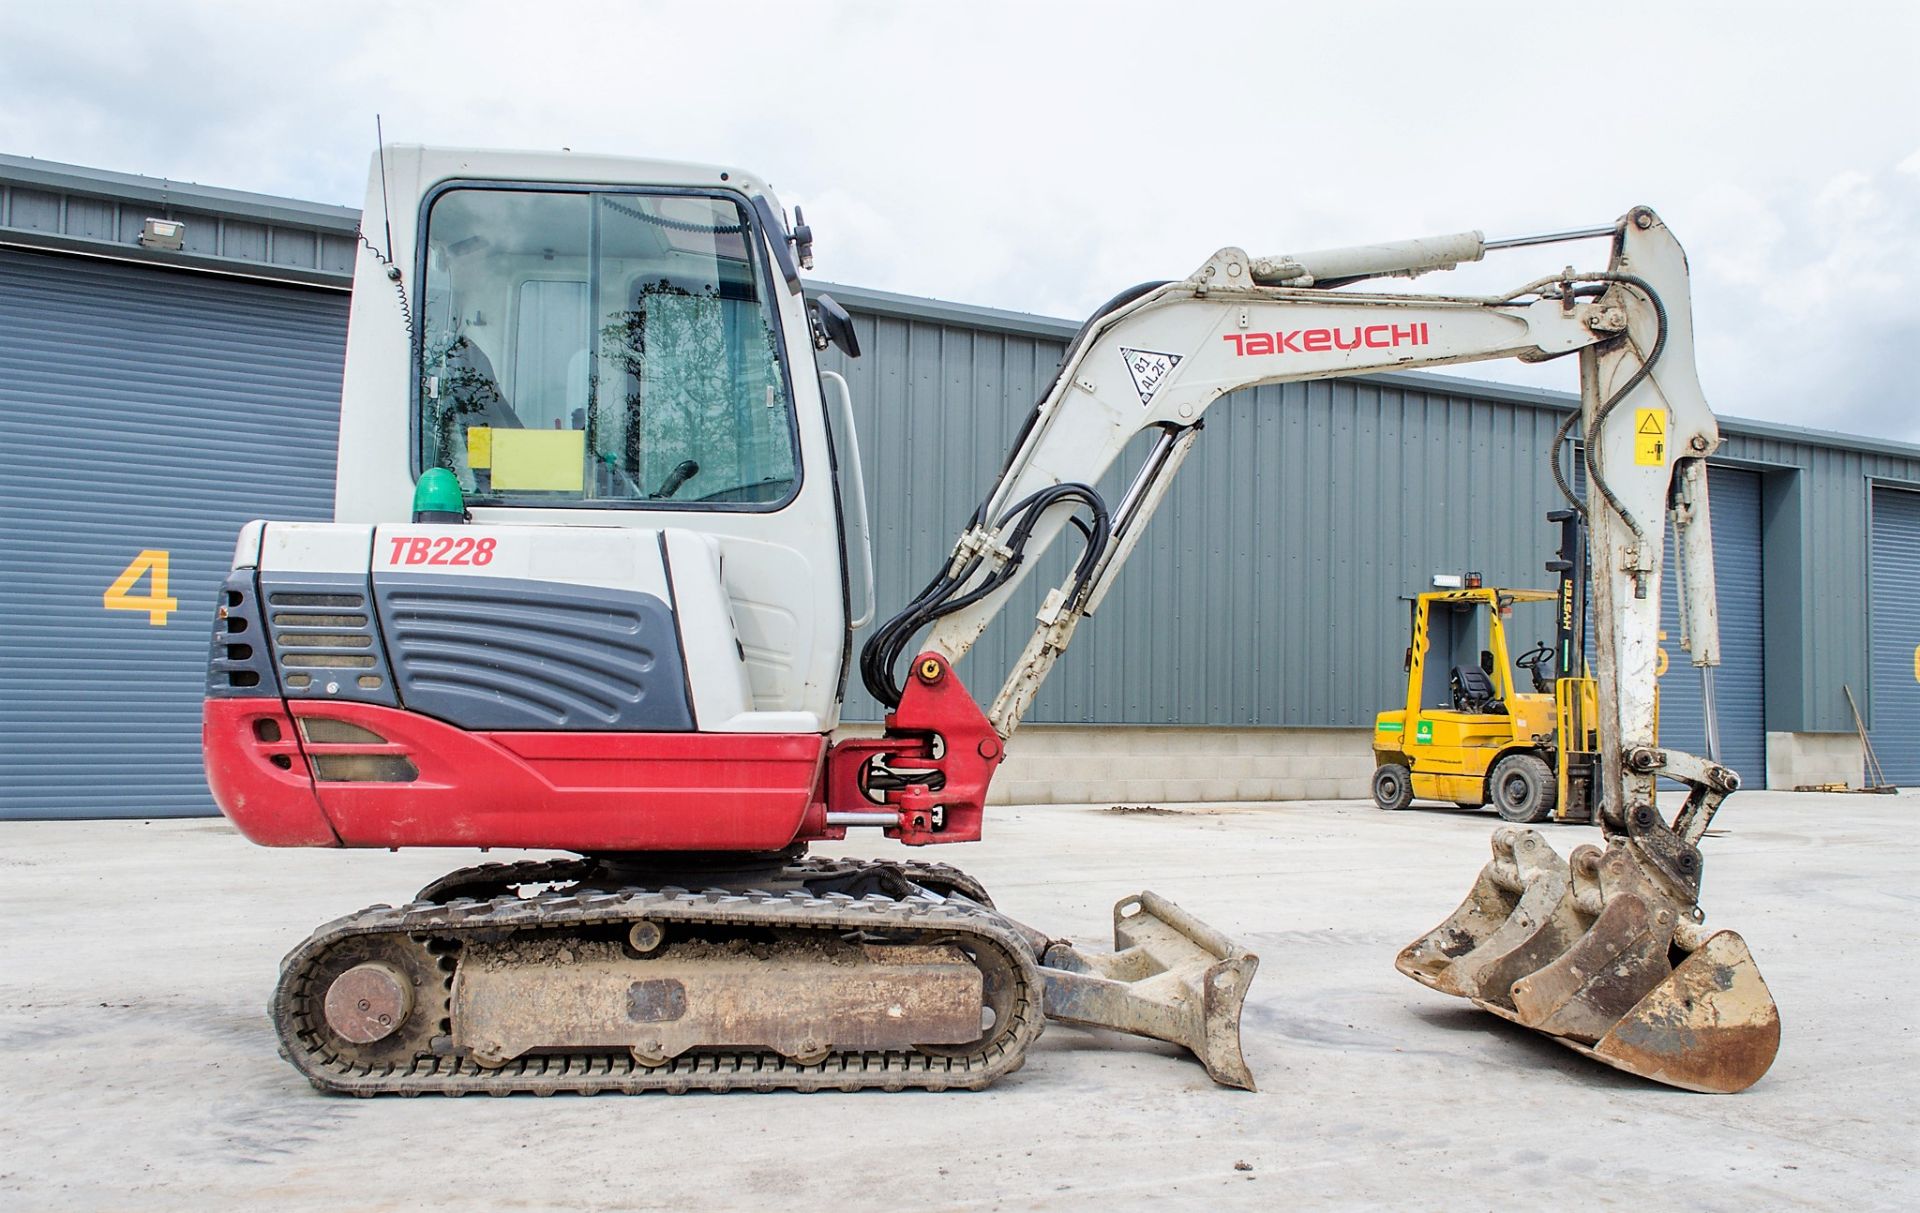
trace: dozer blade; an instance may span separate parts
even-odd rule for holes
[[[1727,1093],[1743,1090],[1764,1075],[1777,1051],[1780,1031],[1777,1008],[1741,936],[1726,930],[1702,939],[1692,907],[1667,893],[1644,869],[1624,840],[1607,847],[1580,846],[1565,864],[1534,830],[1500,829],[1493,838],[1493,854],[1464,903],[1443,924],[1400,952],[1395,967],[1425,985],[1470,999],[1480,1007],[1623,1071],[1688,1090]]]
[[[1145,1036],[1181,1045],[1192,1052],[1218,1084],[1254,1091],[1255,1081],[1242,1056],[1239,1021],[1246,992],[1258,966],[1258,958],[1157,894],[1144,892],[1118,901],[1114,909],[1114,951],[1110,956],[1084,953],[1064,942],[1049,943],[1042,958],[1046,1016],[1051,1019]]]

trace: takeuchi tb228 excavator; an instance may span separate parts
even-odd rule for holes
[[[538,848],[575,856],[461,868],[397,907],[377,906],[322,926],[286,958],[270,1011],[288,1059],[320,1089],[358,1094],[729,1089],[980,1088],[1018,1067],[1048,1018],[1102,1026],[1184,1044],[1220,1083],[1250,1088],[1238,1018],[1256,958],[1151,892],[1118,902],[1113,954],[1086,952],[1015,921],[967,874],[938,863],[813,858],[807,846],[867,828],[913,846],[979,839],[988,784],[1026,708],[1081,621],[1096,611],[1222,395],[1258,384],[1508,357],[1580,356],[1592,507],[1607,848],[1563,862],[1531,831],[1503,832],[1468,905],[1400,960],[1411,975],[1659,1080],[1726,1090],[1756,1079],[1771,1058],[1772,1004],[1736,935],[1698,935],[1699,838],[1734,775],[1651,744],[1662,520],[1680,522],[1696,660],[1715,660],[1703,460],[1719,441],[1692,374],[1685,258],[1650,210],[1578,235],[1612,241],[1607,269],[1550,276],[1498,297],[1356,293],[1341,286],[1455,266],[1501,246],[1472,234],[1277,258],[1222,248],[1187,278],[1123,291],[1087,321],[941,568],[862,648],[860,676],[888,710],[883,735],[834,741],[855,631],[874,611],[865,504],[846,384],[813,361],[828,342],[858,352],[845,311],[801,292],[813,236],[755,177],[734,169],[574,155],[388,147],[375,157],[350,320],[334,523],[253,522],[242,531],[215,625],[204,719],[205,766],[218,804],[250,840],[272,846]],[[1080,550],[989,710],[978,708],[954,667],[1070,523]],[[1657,814],[1652,783],[1663,773],[1695,789],[1675,821]],[[1094,487],[1124,454],[1138,463],[1117,502]],[[1634,435],[1638,415],[1657,414],[1670,441],[1650,451]]]

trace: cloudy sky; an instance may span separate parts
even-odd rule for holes
[[[1606,223],[1637,202],[1655,206],[1690,249],[1703,381],[1719,412],[1920,442],[1912,362],[1920,351],[1920,5],[1909,3],[1316,4],[1108,3],[598,3],[467,0],[457,3],[76,3],[13,6],[0,39],[0,152],[358,206],[378,111],[392,140],[585,150],[734,163],[766,176],[817,228],[820,277],[864,286],[1072,318],[1139,279],[1183,276],[1221,244],[1278,252],[1480,228],[1491,237]],[[1474,290],[1516,285],[1569,260],[1565,247],[1505,255],[1468,276]],[[1572,365],[1480,364],[1464,374],[1573,389]]]

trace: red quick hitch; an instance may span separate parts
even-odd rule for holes
[[[1001,740],[944,657],[929,651],[913,660],[913,674],[896,709],[887,716],[885,733],[880,738],[855,738],[838,742],[829,753],[826,798],[826,837],[842,837],[847,826],[881,826],[887,835],[910,845],[973,841],[981,837],[985,799],[992,775],[1005,753]]]

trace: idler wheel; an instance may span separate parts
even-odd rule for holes
[[[324,1002],[324,1014],[328,1027],[341,1038],[356,1044],[370,1044],[387,1038],[403,1026],[413,1007],[412,985],[399,970],[384,962],[367,962],[355,966],[340,974],[329,987]]]

